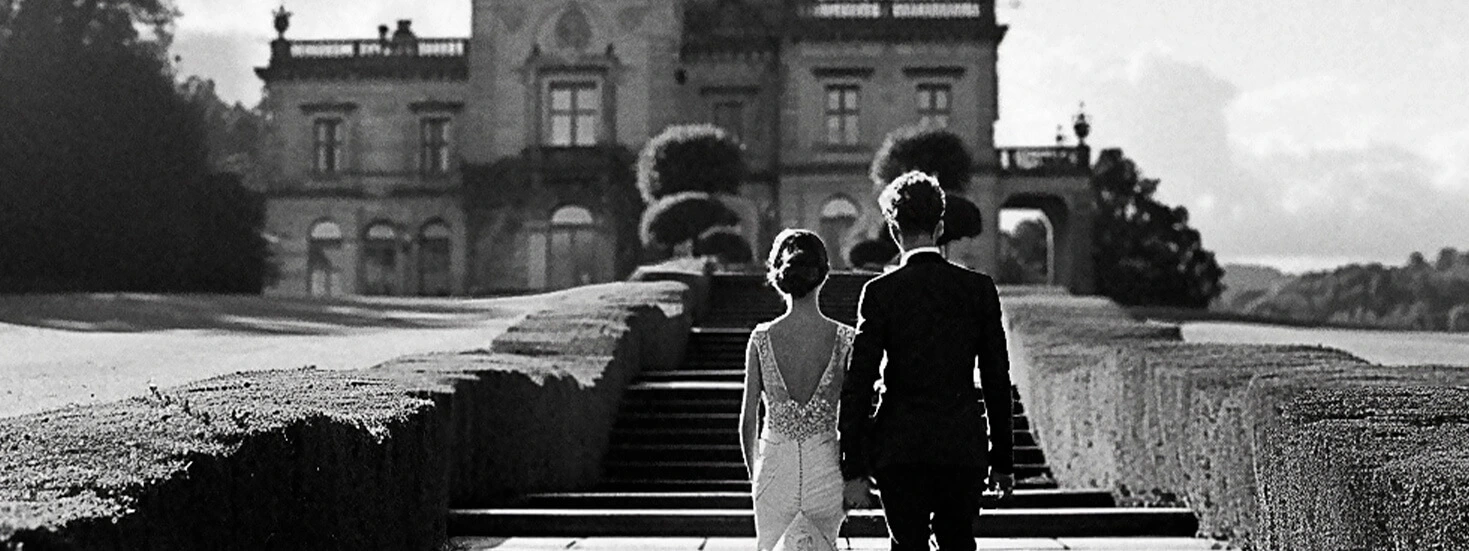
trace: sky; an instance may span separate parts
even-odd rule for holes
[[[1455,0],[1000,0],[1000,17],[1011,29],[1000,49],[1000,121],[995,132],[1000,145],[1054,144],[1057,123],[1069,126],[1082,101],[1093,123],[1092,148],[1120,147],[1148,177],[1160,179],[1159,199],[1189,208],[1192,223],[1224,263],[1261,263],[1293,272],[1329,268],[1353,261],[1401,265],[1414,250],[1433,258],[1441,247],[1469,248],[1469,32],[1469,2]],[[213,78],[226,100],[258,101],[261,85],[251,69],[267,62],[274,0],[177,0],[181,13],[174,42],[182,73]],[[470,0],[423,2],[408,0],[286,0],[295,17],[289,35],[298,38],[372,37],[378,24],[410,17],[419,36],[468,36]]]

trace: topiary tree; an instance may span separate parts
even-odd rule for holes
[[[738,214],[710,194],[701,192],[685,192],[661,198],[644,210],[640,226],[640,236],[644,247],[665,252],[679,245],[693,241],[711,228],[736,225],[740,220]]]
[[[637,185],[645,203],[650,204],[664,197],[685,192],[695,192],[737,194],[747,168],[743,158],[743,146],[725,130],[708,124],[670,126],[647,143],[640,154],[637,164]]]
[[[1091,181],[1098,208],[1094,237],[1095,278],[1098,292],[1126,305],[1159,305],[1204,308],[1222,292],[1221,280],[1223,273],[1212,252],[1203,248],[1200,233],[1188,225],[1188,211],[1182,207],[1173,208],[1158,202],[1153,196],[1159,184],[1158,180],[1143,178],[1133,161],[1125,157],[1120,149],[1103,150],[1094,167]]]
[[[852,266],[877,271],[890,262],[899,254],[899,247],[889,239],[872,239],[861,242],[852,247],[849,253],[849,261]]]
[[[944,229],[942,234],[936,242],[940,246],[963,239],[979,236],[983,231],[982,214],[977,206],[966,198],[955,194],[949,194],[946,198],[945,210],[943,218]]]
[[[879,191],[899,176],[910,171],[919,170],[937,178],[941,187],[948,192],[944,222],[945,230],[939,241],[941,245],[957,240],[981,235],[983,228],[979,209],[970,201],[961,195],[968,183],[973,171],[973,158],[962,138],[947,129],[924,126],[906,126],[888,133],[874,158],[869,173],[875,190]]]
[[[693,247],[693,255],[698,256],[714,256],[723,264],[749,264],[753,262],[754,256],[752,248],[744,236],[737,228],[725,226],[711,228],[702,233],[695,241]]]

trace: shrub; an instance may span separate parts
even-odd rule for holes
[[[667,249],[694,240],[710,228],[735,225],[740,221],[737,213],[708,193],[698,192],[684,192],[662,198],[648,207],[643,215],[640,228],[641,241],[646,248]]]
[[[944,225],[944,231],[937,241],[940,246],[956,241],[981,235],[983,230],[982,215],[978,207],[966,198],[954,193],[948,193],[943,219]]]
[[[743,158],[743,146],[725,130],[707,124],[670,126],[647,143],[637,160],[637,185],[645,203],[651,204],[662,198],[685,192],[724,193],[736,194],[747,170]]]
[[[893,260],[899,253],[898,247],[889,239],[871,239],[855,244],[849,253],[849,261],[852,266],[865,269],[874,268],[879,269]]]
[[[726,264],[748,264],[753,262],[754,256],[751,246],[738,229],[733,227],[715,227],[707,230],[696,239],[693,248],[693,255],[698,256],[711,256]]]
[[[869,175],[876,189],[880,189],[902,174],[914,170],[920,170],[938,179],[941,187],[947,191],[960,191],[967,185],[973,169],[973,159],[962,138],[947,129],[927,127],[908,126],[897,129],[888,134],[873,160]]]

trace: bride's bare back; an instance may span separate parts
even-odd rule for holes
[[[776,360],[776,365],[792,398],[803,404],[810,400],[831,360],[833,351],[837,343],[840,324],[825,317],[803,319],[790,316],[784,316],[769,323],[766,328]],[[833,366],[833,384],[839,389],[844,366]]]

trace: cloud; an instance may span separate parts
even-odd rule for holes
[[[1441,184],[1448,174],[1464,174],[1463,152],[1469,150],[1469,131],[1444,134],[1423,151],[1373,139],[1371,114],[1333,112],[1326,97],[1352,99],[1362,85],[1326,75],[1311,75],[1269,87],[1245,90],[1205,67],[1177,59],[1165,50],[1150,47],[1082,74],[1073,71],[1083,63],[1067,63],[1067,71],[1047,65],[1029,67],[1027,71],[1048,76],[1050,85],[1030,88],[1039,97],[1025,98],[1031,105],[1057,105],[1063,95],[1085,96],[1094,121],[1093,147],[1120,147],[1151,177],[1161,178],[1160,200],[1190,207],[1193,224],[1203,232],[1205,244],[1226,260],[1268,258],[1344,258],[1401,263],[1412,250],[1428,251],[1469,244],[1469,189]],[[1445,165],[1445,159],[1461,159],[1459,165]]]

